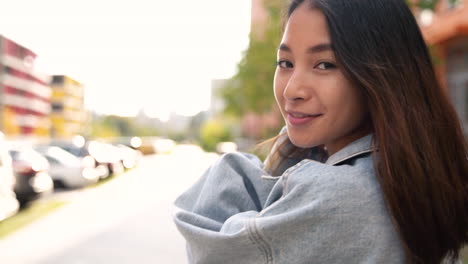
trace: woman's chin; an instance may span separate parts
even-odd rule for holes
[[[314,140],[300,138],[289,136],[289,138],[293,145],[300,148],[311,148],[317,146],[322,144],[318,143]]]

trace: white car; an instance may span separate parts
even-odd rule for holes
[[[54,146],[42,146],[34,148],[39,152],[49,161],[50,166],[49,173],[54,181],[59,183],[68,188],[76,188],[83,187],[98,181],[100,177],[100,173],[94,166],[94,159],[89,156],[82,158],[81,159],[66,151],[61,148]]]
[[[15,178],[12,167],[12,163],[11,158],[8,153],[5,147],[0,144],[0,221],[1,221],[15,214],[19,209],[19,203],[17,199],[13,190],[15,182]]]
[[[125,145],[121,144],[115,144],[117,145],[112,145],[114,146],[116,150],[120,155],[120,159],[125,169],[130,169],[136,167],[142,155],[140,151],[138,150],[133,149]]]

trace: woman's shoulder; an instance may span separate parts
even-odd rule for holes
[[[375,172],[372,153],[366,153],[352,159],[345,164],[337,165],[332,165],[311,160],[304,160],[289,169],[282,175],[283,187],[283,195],[300,189],[303,195],[309,193],[314,196],[320,195],[323,196],[329,196],[335,199],[342,197],[346,199],[354,198],[362,200],[369,199],[373,200],[374,196],[380,194],[380,187]]]
[[[376,190],[379,185],[375,174],[374,161],[376,153],[372,145],[372,135],[369,135],[354,142],[328,158],[326,162],[323,163],[309,159],[305,159],[287,170],[283,174],[283,179],[289,183],[285,186],[290,188],[295,184],[302,184],[311,185],[310,188],[317,189],[321,192],[329,191],[334,192],[341,189],[345,193],[355,192],[359,193]]]
[[[403,257],[403,251],[399,242],[397,233],[394,227],[384,201],[383,194],[375,174],[372,152],[367,152],[351,157],[336,164],[321,163],[313,160],[304,160],[287,170],[282,176],[276,187],[282,189],[281,196],[277,199],[268,199],[267,206],[259,215],[257,222],[262,230],[272,230],[280,234],[282,229],[275,230],[275,225],[279,219],[286,219],[293,222],[291,225],[294,230],[288,229],[288,234],[295,233],[294,240],[300,240],[299,244],[315,245],[319,248],[324,241],[339,241],[359,252],[358,256],[363,257],[375,258],[375,262],[392,259],[398,263]],[[286,253],[296,249],[298,244],[291,239],[282,244],[283,248],[287,248]],[[343,248],[337,247],[331,247],[333,252],[329,254],[336,256],[344,256]],[[314,257],[323,256],[320,252],[310,252]],[[317,237],[326,238],[325,240],[317,241]],[[270,237],[279,237],[280,235],[273,235]]]

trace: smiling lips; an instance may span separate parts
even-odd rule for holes
[[[303,125],[310,122],[318,117],[322,115],[323,114],[308,114],[297,112],[287,112],[287,116],[288,122],[292,125]]]

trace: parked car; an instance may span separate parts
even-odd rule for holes
[[[119,153],[121,162],[126,169],[129,169],[135,167],[138,163],[142,155],[142,153],[138,150],[136,150],[132,148],[122,144],[117,144],[115,145],[114,145],[116,149]]]
[[[165,138],[156,138],[153,140],[153,144],[155,151],[155,153],[160,154],[169,154],[175,148],[176,144],[173,140]]]
[[[156,152],[156,151],[153,138],[144,138],[140,139],[141,142],[137,148],[143,155],[148,155],[155,154]]]
[[[111,174],[118,174],[124,172],[124,167],[120,159],[119,152],[115,148],[115,147],[110,144],[97,141],[90,141],[86,144],[89,154],[94,157],[97,162],[101,164],[106,164]]]
[[[100,179],[99,171],[95,167],[95,160],[90,156],[86,156],[81,159],[75,156],[62,148],[54,146],[38,146],[34,148],[47,159],[50,165],[49,173],[55,183],[59,186],[63,186],[69,188],[80,188],[96,182]]]
[[[95,165],[96,169],[100,172],[100,178],[103,179],[108,177],[111,173],[115,171],[115,167],[118,166],[108,162],[103,157],[106,153],[101,153],[93,149],[93,153],[90,152],[89,149],[90,142],[86,142],[81,145],[77,145],[70,141],[53,141],[48,144],[51,146],[56,146],[61,148],[80,158],[84,158],[90,155],[95,161]],[[122,167],[121,163],[119,167]]]
[[[118,144],[121,144],[129,147],[133,149],[137,149],[141,147],[142,143],[143,143],[142,138],[135,136],[131,137],[118,137],[114,138],[109,142],[110,141],[105,141],[116,145]]]
[[[237,150],[237,144],[233,142],[219,142],[216,146],[216,152],[220,154],[228,153],[232,152],[236,152]]]
[[[40,154],[31,147],[23,147],[19,148],[10,148],[9,153],[13,161],[12,162],[13,169],[15,176],[15,182],[14,191],[21,205],[23,205],[42,196],[52,192],[54,187],[52,179],[48,173],[49,165],[48,161]]]
[[[12,164],[12,160],[3,144],[0,144],[0,221],[1,221],[13,215],[18,211],[19,207],[19,203],[13,190],[15,182],[15,177],[13,173]]]

